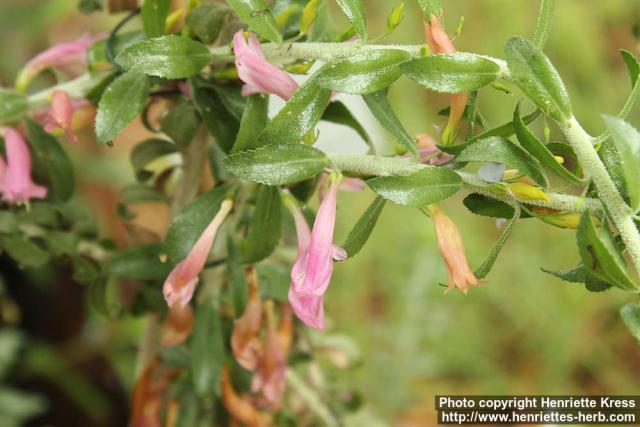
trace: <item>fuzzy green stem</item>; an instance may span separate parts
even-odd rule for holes
[[[539,48],[542,49],[546,43],[550,32],[551,31],[553,14],[555,6],[555,0],[542,0],[541,3],[538,18],[534,32],[533,39],[534,44]]]
[[[610,218],[617,228],[631,258],[636,273],[640,276],[640,234],[634,223],[632,210],[625,202],[613,182],[593,145],[593,139],[582,127],[576,119],[573,117],[566,122],[559,125],[572,146],[583,169],[593,181],[598,191],[599,197],[607,208]]]
[[[364,176],[380,176],[409,175],[429,166],[412,162],[410,159],[374,156],[368,155],[354,155],[331,153],[327,153],[331,163],[337,168],[344,172]],[[553,209],[565,212],[583,212],[588,209],[593,210],[602,209],[598,200],[550,192],[548,193],[552,200],[527,200],[526,204]],[[508,194],[494,192],[483,181],[472,174],[461,171],[456,171],[464,181],[465,186],[469,191],[508,203],[523,202]]]
[[[72,80],[65,82],[56,85],[33,94],[28,97],[28,102],[31,107],[37,107],[48,103],[53,92],[59,90],[67,92],[71,98],[82,98],[103,79],[105,78],[107,74],[103,73],[92,75],[86,73]]]

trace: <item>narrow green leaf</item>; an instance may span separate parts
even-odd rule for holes
[[[339,6],[349,21],[354,27],[357,33],[362,40],[367,40],[367,18],[363,0],[336,0]]]
[[[384,91],[380,91],[362,96],[365,102],[374,116],[385,130],[399,143],[412,153],[416,159],[419,155],[413,140],[406,130],[393,110]]]
[[[145,0],[141,9],[141,14],[144,31],[149,38],[163,36],[165,29],[165,21],[169,12],[171,0]]]
[[[511,207],[514,211],[513,217],[507,222],[501,235],[495,244],[489,256],[478,269],[474,272],[476,277],[479,279],[485,278],[491,270],[499,254],[512,232],[514,224],[519,220],[521,211],[520,207],[517,204]]]
[[[268,39],[273,42],[277,43],[281,43],[283,39],[275,19],[264,0],[225,0],[229,4],[242,19],[242,20],[263,37]]]
[[[400,65],[400,70],[409,77],[425,87],[439,92],[448,93],[468,92],[476,90],[493,82],[501,77],[501,66],[495,62],[479,55],[459,52],[451,54],[433,54],[406,62]]]
[[[261,186],[258,192],[256,203],[251,219],[248,226],[247,238],[239,243],[243,254],[243,261],[246,263],[254,263],[262,260],[270,255],[275,249],[280,239],[282,203],[280,193],[277,187],[269,186]]]
[[[386,34],[391,34],[400,24],[404,18],[405,3],[401,2],[392,9],[389,14],[387,18],[387,27]]]
[[[201,397],[210,399],[213,394],[218,392],[221,372],[225,354],[222,326],[220,315],[212,300],[208,299],[197,307],[195,319],[190,345],[191,367],[191,376],[196,393]]]
[[[402,205],[421,208],[427,205],[439,202],[450,197],[461,189],[462,185],[462,180],[458,174],[448,169],[431,167],[426,168],[407,176],[402,176],[380,177],[371,179],[367,181],[368,186],[379,195],[386,199]]]
[[[242,261],[239,249],[232,235],[229,235],[227,242],[227,275],[229,287],[232,294],[235,312],[236,313],[244,313],[245,308],[248,297],[248,286],[245,273],[246,268],[247,267],[241,264]]]
[[[506,138],[512,136],[515,132],[513,120],[507,123],[481,133],[468,139],[468,140],[461,144],[446,146],[442,145],[438,145],[438,148],[443,151],[450,154],[456,155],[460,153],[469,146],[479,140],[491,137],[504,137]],[[523,124],[529,124],[535,120],[540,114],[540,110],[536,110],[522,118]]]
[[[44,265],[48,262],[50,257],[48,253],[35,244],[20,235],[0,235],[0,248],[5,252],[21,266],[26,267],[40,267]]]
[[[168,110],[161,120],[160,125],[161,131],[171,138],[177,145],[184,147],[190,143],[196,134],[200,121],[196,109],[192,103],[182,99]]]
[[[36,175],[48,182],[49,196],[64,202],[70,199],[73,194],[75,184],[74,169],[73,165],[66,152],[59,143],[57,139],[43,130],[41,126],[31,119],[25,119],[28,137],[28,142],[32,151]]]
[[[142,110],[146,102],[149,91],[149,82],[146,75],[133,72],[127,72],[119,77],[111,83],[105,91],[98,105],[98,109],[96,117],[95,126],[96,135],[99,143],[104,144],[110,143],[114,137],[118,135]]]
[[[28,110],[28,100],[26,95],[10,90],[0,88],[0,124],[11,123],[19,120],[23,114]]]
[[[248,150],[259,148],[259,136],[266,126],[268,119],[268,104],[269,98],[262,94],[255,94],[248,97],[246,107],[244,111],[235,142],[232,149],[232,153],[236,153]]]
[[[178,148],[174,143],[163,139],[150,139],[142,142],[135,146],[131,152],[130,157],[130,161],[134,172],[138,180],[141,181],[147,179],[151,173],[151,172],[144,170],[151,162],[163,156],[177,152]]]
[[[0,211],[0,233],[11,234],[9,233],[14,233],[18,231],[18,222],[15,213],[6,210],[4,211]]]
[[[603,118],[606,124],[612,140],[620,156],[622,172],[625,180],[632,209],[636,212],[640,207],[640,133],[632,126],[623,120],[612,116],[604,115]]]
[[[523,122],[519,112],[520,104],[518,104],[514,113],[514,129],[521,146],[537,159],[544,166],[548,168],[559,176],[572,183],[579,184],[583,181],[574,175],[561,165],[555,158],[551,151],[536,137],[534,133],[529,130]]]
[[[410,59],[410,55],[405,51],[393,49],[381,49],[364,51],[337,62],[325,64],[315,75],[317,84],[322,87],[344,93],[359,94],[365,94],[379,91],[389,86],[403,74],[399,65]]]
[[[607,171],[619,193],[628,204],[631,205],[629,194],[622,166],[622,159],[613,142],[608,141],[604,141],[598,153]]]
[[[113,65],[107,55],[107,44],[108,38],[94,42],[87,52],[87,63],[90,73],[96,73],[102,71],[113,70]],[[111,51],[115,57],[128,47],[137,42],[145,39],[145,33],[141,30],[136,30],[134,31],[118,33],[111,41]]]
[[[386,202],[384,198],[378,196],[363,214],[351,230],[342,246],[345,250],[350,258],[354,257],[362,248],[368,240],[377,222]]]
[[[509,40],[505,47],[506,59],[513,78],[523,92],[546,114],[560,122],[568,121],[572,114],[569,96],[559,75],[549,60],[543,52],[529,41],[520,37],[516,37]]]
[[[201,43],[185,37],[168,35],[138,42],[128,47],[116,57],[116,62],[126,69],[132,72],[141,73],[160,77],[174,79],[186,78],[196,74],[211,62],[212,55],[207,47]]]
[[[521,148],[505,138],[493,137],[477,141],[466,148],[458,155],[456,159],[461,162],[477,161],[494,162],[499,162],[516,169],[533,179],[539,184],[545,187],[547,186],[547,181],[540,164],[534,157]]]
[[[631,334],[636,340],[640,341],[640,304],[634,303],[629,303],[620,308],[620,313],[621,317],[625,325]]]
[[[606,223],[597,228],[592,214],[588,211],[583,214],[577,233],[577,238],[580,255],[585,266],[588,272],[598,279],[609,283],[620,288],[628,290],[633,290],[637,289],[635,285],[628,275],[625,262],[618,250],[612,236],[606,226]]]
[[[313,78],[305,82],[266,127],[260,137],[260,145],[275,144],[291,144],[300,142],[307,133],[311,131],[321,118],[329,100],[331,95],[331,90],[323,88],[316,84]]]
[[[514,208],[505,202],[499,201],[477,193],[472,193],[463,200],[463,203],[469,211],[477,215],[495,218],[501,218],[505,219],[514,217]],[[531,217],[525,212],[521,212],[520,217],[522,219]]]
[[[240,125],[239,121],[225,105],[218,92],[211,88],[201,84],[200,79],[190,79],[189,84],[195,105],[209,132],[214,138],[216,142],[222,149],[226,153],[230,152],[237,137]]]
[[[267,145],[252,151],[247,151],[234,154],[226,158],[224,164],[229,171],[244,180],[270,185],[291,184],[313,176],[322,171],[328,164],[328,159],[323,152],[310,146],[299,144],[289,144],[285,145]]]
[[[322,117],[322,120],[350,127],[352,129],[366,142],[369,147],[372,147],[372,142],[367,132],[346,106],[341,101],[332,101],[327,107]]]
[[[160,259],[163,247],[160,243],[150,245],[137,247],[116,252],[107,262],[105,267],[108,272],[114,276],[124,278],[139,280],[164,280],[170,272],[172,267],[171,263],[162,263]]]
[[[260,285],[260,294],[263,299],[270,299],[282,302],[288,302],[288,292],[291,281],[290,271],[280,265],[271,265],[273,264],[260,263],[257,267],[258,277]]]
[[[587,272],[583,264],[581,262],[576,268],[564,270],[555,271],[542,268],[542,271],[568,282],[575,283],[580,283],[584,284],[586,289],[591,292],[601,292],[610,289],[612,285],[596,278],[591,274]]]
[[[174,264],[184,259],[202,233],[212,220],[219,210],[224,199],[228,197],[235,191],[235,187],[230,184],[224,184],[199,196],[191,203],[181,210],[171,222],[164,243],[164,251],[167,255],[170,263]]]
[[[215,42],[219,36],[227,16],[230,12],[229,8],[223,5],[217,4],[207,4],[194,9],[186,16],[186,23],[205,44],[211,44]]]
[[[635,56],[630,52],[621,48],[620,51],[628,71],[631,82],[631,86],[634,87],[640,75],[640,64]]]
[[[423,14],[423,19],[428,22],[431,16],[432,15],[441,15],[441,0],[418,0],[418,3],[421,9]]]

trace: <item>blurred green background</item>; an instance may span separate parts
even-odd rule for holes
[[[434,400],[435,394],[639,394],[640,352],[637,344],[626,331],[618,315],[618,308],[633,297],[615,289],[602,293],[588,293],[582,286],[564,283],[542,272],[539,268],[563,269],[576,265],[575,232],[557,229],[533,220],[520,221],[485,283],[465,296],[455,291],[445,296],[439,283],[446,282],[445,267],[437,252],[431,221],[419,212],[388,204],[369,243],[355,259],[338,265],[326,301],[330,324],[328,333],[350,336],[359,349],[359,361],[351,369],[334,374],[327,381],[359,389],[377,416],[399,426],[435,425]],[[623,48],[638,54],[639,46],[633,28],[640,23],[640,0],[562,0],[558,2],[552,33],[546,49],[566,82],[579,119],[595,134],[603,129],[599,114],[618,112],[631,88],[618,49]],[[75,0],[1,0],[0,5],[0,86],[10,86],[16,72],[29,57],[54,42],[89,32],[109,30],[115,19],[99,13],[88,17],[78,14]],[[443,0],[446,29],[452,33],[464,15],[464,25],[454,44],[460,49],[502,57],[502,44],[512,35],[531,35],[539,2],[528,0]],[[434,132],[433,125],[444,123],[435,113],[446,105],[446,98],[425,91],[403,78],[392,88],[390,98],[406,127],[412,134]],[[462,232],[472,268],[482,263],[500,233],[493,220],[472,215],[462,205],[460,196],[443,205]],[[125,387],[131,387],[129,362],[138,323],[109,325],[111,336],[119,336],[107,353],[119,369]],[[485,88],[480,97],[482,111],[492,125],[508,121],[519,96]],[[368,192],[340,194],[337,241],[342,240],[373,196]],[[412,0],[407,0],[404,23],[386,42],[423,43],[423,34],[418,9]],[[394,0],[367,0],[372,35],[383,32],[388,11],[398,3]],[[95,333],[105,327],[106,321],[86,326]],[[637,109],[629,120],[636,126],[640,125]]]

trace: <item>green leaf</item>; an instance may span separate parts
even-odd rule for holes
[[[229,4],[242,19],[247,24],[254,30],[263,37],[275,43],[281,43],[283,39],[275,19],[264,0],[225,0]]]
[[[448,93],[468,92],[478,89],[495,81],[501,77],[501,66],[495,62],[479,55],[459,52],[450,54],[433,54],[401,64],[399,69],[409,77],[425,87],[439,92]]]
[[[605,141],[600,148],[598,153],[607,171],[618,191],[625,201],[630,205],[629,191],[627,187],[626,181],[622,167],[622,159],[615,146],[612,142]]]
[[[169,136],[174,142],[180,146],[185,147],[191,142],[195,135],[200,122],[196,109],[191,102],[182,99],[169,109],[161,120],[161,128],[162,132]]]
[[[386,202],[384,198],[378,196],[363,214],[351,230],[342,246],[345,250],[350,258],[356,255],[363,247],[369,238],[377,222]]]
[[[463,143],[455,145],[443,146],[445,145],[438,145],[438,148],[443,151],[450,154],[456,155],[460,153],[465,149],[477,141],[491,137],[511,137],[515,132],[514,123],[511,121],[507,123],[481,133],[469,139]],[[540,110],[535,110],[534,112],[522,118],[523,124],[528,124],[534,121],[540,114]]]
[[[18,222],[15,213],[6,210],[4,211],[0,211],[0,233],[14,233],[18,231]]]
[[[520,37],[510,38],[505,47],[506,59],[513,78],[523,92],[546,114],[560,122],[566,122],[572,115],[571,107],[568,94],[558,73],[543,52],[529,41]]]
[[[140,181],[144,180],[150,176],[151,172],[145,170],[145,167],[160,157],[177,152],[178,148],[174,143],[163,139],[150,139],[142,142],[135,146],[131,152],[130,157],[130,161],[134,172],[138,180]]]
[[[240,252],[232,235],[229,235],[227,242],[227,276],[230,292],[231,290],[235,312],[236,313],[243,313],[245,308],[248,297],[248,286],[245,272],[247,267],[241,264],[242,261]]]
[[[210,191],[199,196],[191,203],[184,208],[174,217],[169,226],[164,245],[164,251],[167,255],[170,263],[174,264],[184,259],[202,233],[212,220],[219,210],[222,202],[235,191],[235,187],[230,184],[223,184]]]
[[[588,273],[592,274],[596,278],[603,281],[623,289],[630,290],[634,290],[638,288],[629,277],[624,259],[622,258],[610,233],[605,224],[597,228],[592,215],[588,210],[582,216],[577,232],[577,238],[580,255]]]
[[[362,40],[367,40],[367,18],[363,0],[336,0],[339,6],[349,21],[354,27],[357,33]]]
[[[28,100],[26,95],[10,90],[0,88],[0,124],[11,123],[20,120],[21,116],[28,110]]]
[[[384,91],[380,91],[362,96],[365,102],[374,116],[385,130],[399,143],[412,153],[415,158],[418,158],[419,154],[413,140],[406,130],[393,110]]]
[[[513,217],[515,213],[514,208],[505,202],[499,201],[477,193],[472,193],[463,200],[463,203],[468,210],[477,215],[495,218],[502,218],[504,219]]]
[[[218,4],[207,4],[194,9],[186,16],[186,23],[205,44],[211,44],[215,42],[220,34],[225,20],[230,11],[226,6]]]
[[[290,271],[282,266],[262,263],[257,265],[257,270],[260,287],[260,294],[263,299],[271,299],[282,302],[288,302],[288,292],[291,281]]]
[[[518,170],[522,173],[528,176],[541,185],[547,187],[547,181],[545,176],[538,161],[523,149],[511,142],[505,138],[491,137],[477,141],[466,148],[458,155],[456,159],[461,162],[477,161],[496,162],[502,163]]]
[[[327,107],[322,117],[322,120],[346,126],[352,129],[366,142],[369,147],[372,147],[372,142],[367,132],[350,111],[341,101],[332,101]]]
[[[101,71],[112,70],[114,67],[107,55],[107,42],[110,38],[106,38],[93,43],[87,52],[87,63],[90,73],[96,73]],[[145,39],[144,31],[138,30],[130,32],[118,33],[111,41],[111,51],[115,57],[129,46],[137,42]]]
[[[189,77],[196,74],[209,64],[212,59],[212,55],[207,47],[201,43],[185,37],[168,35],[138,42],[128,47],[116,57],[116,62],[128,71],[172,79],[177,79]]]
[[[202,85],[199,79],[190,79],[189,82],[195,105],[209,132],[214,137],[216,142],[222,149],[226,153],[230,152],[237,137],[240,124],[236,118],[226,107],[218,92],[209,87]]]
[[[450,197],[461,189],[462,185],[462,180],[458,174],[451,170],[442,168],[428,167],[407,176],[402,176],[380,177],[371,179],[367,181],[368,186],[379,195],[386,199],[402,205],[421,208],[427,205],[439,202]]]
[[[640,304],[634,303],[629,303],[620,308],[620,313],[621,317],[625,325],[631,334],[636,340],[640,341]]]
[[[280,193],[278,187],[268,186],[261,186],[258,192],[256,203],[251,219],[248,226],[247,238],[240,242],[240,247],[243,254],[243,261],[246,263],[254,263],[262,260],[270,255],[275,249],[280,239],[282,203]]]
[[[389,14],[387,18],[387,27],[386,34],[391,34],[400,24],[404,18],[404,14],[405,6],[404,2],[401,2],[392,9]]]
[[[126,204],[156,201],[167,202],[167,197],[163,192],[154,187],[142,184],[132,184],[122,188],[121,201]]]
[[[171,0],[145,0],[141,9],[141,14],[144,31],[149,38],[162,36],[165,31],[165,23],[171,4]]]
[[[628,71],[631,82],[631,86],[634,87],[640,75],[640,64],[635,56],[630,52],[621,48],[620,51]]]
[[[523,122],[519,112],[520,104],[518,104],[514,113],[514,129],[521,146],[537,159],[542,164],[561,177],[568,181],[579,185],[582,181],[570,172],[557,161],[551,151],[536,137],[534,133],[529,130]]]
[[[99,143],[104,144],[110,143],[114,137],[118,135],[142,110],[146,102],[149,91],[149,82],[146,75],[133,72],[128,72],[123,74],[111,83],[105,91],[100,100],[96,117],[95,126],[96,135]]]
[[[262,94],[255,94],[248,97],[246,107],[244,111],[235,142],[233,146],[232,153],[242,152],[242,151],[255,149],[260,147],[259,136],[266,126],[268,119],[268,104],[269,98]]]
[[[27,239],[19,235],[0,235],[0,248],[5,252],[21,266],[26,267],[40,267],[44,265],[48,262],[50,257],[49,254],[38,246]]]
[[[514,212],[513,216],[506,224],[501,235],[495,244],[489,256],[478,269],[476,269],[474,273],[477,279],[483,279],[489,274],[499,254],[512,232],[514,224],[519,220],[521,212],[519,205],[515,205],[511,207]]]
[[[572,269],[557,271],[549,270],[542,268],[542,271],[568,282],[575,283],[583,283],[588,291],[593,292],[602,292],[612,287],[612,285],[596,278],[591,274],[587,272],[583,264],[581,262],[578,266]]]
[[[632,209],[637,212],[640,207],[640,167],[640,133],[632,126],[623,120],[612,116],[604,115],[603,118],[606,124],[612,140],[620,157],[620,164],[625,181]]]
[[[432,15],[441,15],[441,0],[418,0],[418,3],[421,9],[423,14],[423,19],[428,22],[431,16]]]
[[[311,78],[305,82],[265,128],[259,139],[260,145],[275,144],[291,144],[300,142],[307,133],[311,131],[321,118],[329,100],[331,95],[331,90],[322,88],[315,83],[315,79]]]
[[[225,350],[223,337],[222,324],[219,313],[212,300],[208,299],[197,307],[190,345],[191,365],[191,376],[196,393],[202,398],[209,398],[219,390],[219,384],[222,366],[225,356]]]
[[[285,145],[267,145],[252,151],[247,151],[231,155],[225,159],[224,164],[229,171],[244,180],[270,185],[291,184],[313,176],[322,171],[328,165],[328,159],[323,152],[310,146],[299,144],[289,144]]]
[[[68,201],[73,194],[75,182],[73,165],[66,152],[61,146],[56,138],[44,131],[42,127],[31,119],[25,119],[29,144],[32,151],[36,175],[47,182],[49,190],[49,197],[62,201]]]
[[[163,247],[161,244],[151,244],[153,245],[141,246],[116,252],[106,263],[106,270],[111,274],[116,277],[140,280],[165,280],[172,268],[172,265],[168,263],[162,263],[160,259]]]
[[[365,94],[379,91],[389,86],[403,74],[399,65],[410,59],[410,55],[405,51],[394,49],[381,49],[364,51],[342,60],[327,64],[318,71],[315,76],[317,84],[322,87],[344,93],[359,94]]]

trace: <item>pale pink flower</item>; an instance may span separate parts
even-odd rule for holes
[[[245,84],[242,88],[242,95],[246,96],[257,93],[265,93],[274,94],[286,101],[295,93],[298,88],[298,84],[285,72],[274,65],[267,62],[257,38],[254,33],[249,33],[249,38],[248,42],[245,40],[243,31],[238,31],[234,36],[234,45],[233,49],[235,56],[235,62],[239,77]]]
[[[448,287],[447,292],[454,288],[457,288],[466,294],[469,285],[475,286],[479,284],[478,280],[470,269],[466,257],[462,238],[454,222],[439,208],[434,205],[429,208],[435,228],[438,246],[447,268],[448,274]]]
[[[453,159],[452,155],[442,152],[434,157],[433,156],[440,151],[436,145],[436,142],[434,138],[427,134],[418,134],[416,137],[419,156],[421,162],[427,164],[435,166],[445,164]]]
[[[328,192],[322,201],[317,213],[313,231],[310,231],[302,212],[297,207],[291,207],[296,227],[298,242],[298,258],[292,269],[291,274],[292,283],[289,292],[289,300],[296,315],[308,326],[320,329],[324,328],[324,311],[322,298],[329,284],[333,270],[333,260],[343,260],[347,258],[346,251],[332,243],[336,214],[336,202],[339,179],[332,179]]]
[[[69,140],[77,144],[79,143],[78,137],[73,131],[72,127],[73,123],[73,115],[76,108],[81,108],[86,101],[74,104],[69,96],[67,92],[58,90],[53,92],[51,102],[51,106],[44,121],[44,131],[51,132],[57,129],[62,129]]]
[[[25,203],[30,199],[42,199],[46,197],[47,193],[47,188],[34,183],[31,178],[31,155],[28,147],[25,141],[18,131],[12,128],[4,128],[5,148],[7,160],[5,168],[3,163],[2,183],[1,188],[3,200],[11,204],[18,204]]]
[[[211,222],[198,239],[186,258],[176,265],[167,278],[163,286],[163,292],[165,299],[170,307],[179,302],[182,306],[186,306],[192,298],[199,275],[204,268],[207,259],[217,232],[222,223],[232,209],[233,202],[228,199],[222,202],[220,209]]]
[[[43,71],[49,68],[56,68],[62,71],[68,72],[75,68],[82,68],[86,66],[87,60],[87,51],[95,41],[103,39],[106,35],[90,36],[86,35],[77,39],[64,42],[57,44],[42,52],[28,62],[18,75],[15,86],[18,91],[25,91],[34,77]]]
[[[442,27],[440,20],[436,15],[431,15],[429,22],[424,24],[425,35],[429,46],[432,52],[436,54],[448,54],[456,52],[456,48]],[[459,123],[463,117],[468,98],[468,93],[455,93],[450,96],[450,110],[448,123],[442,134],[442,144],[447,145],[452,144],[455,140],[457,133]]]

